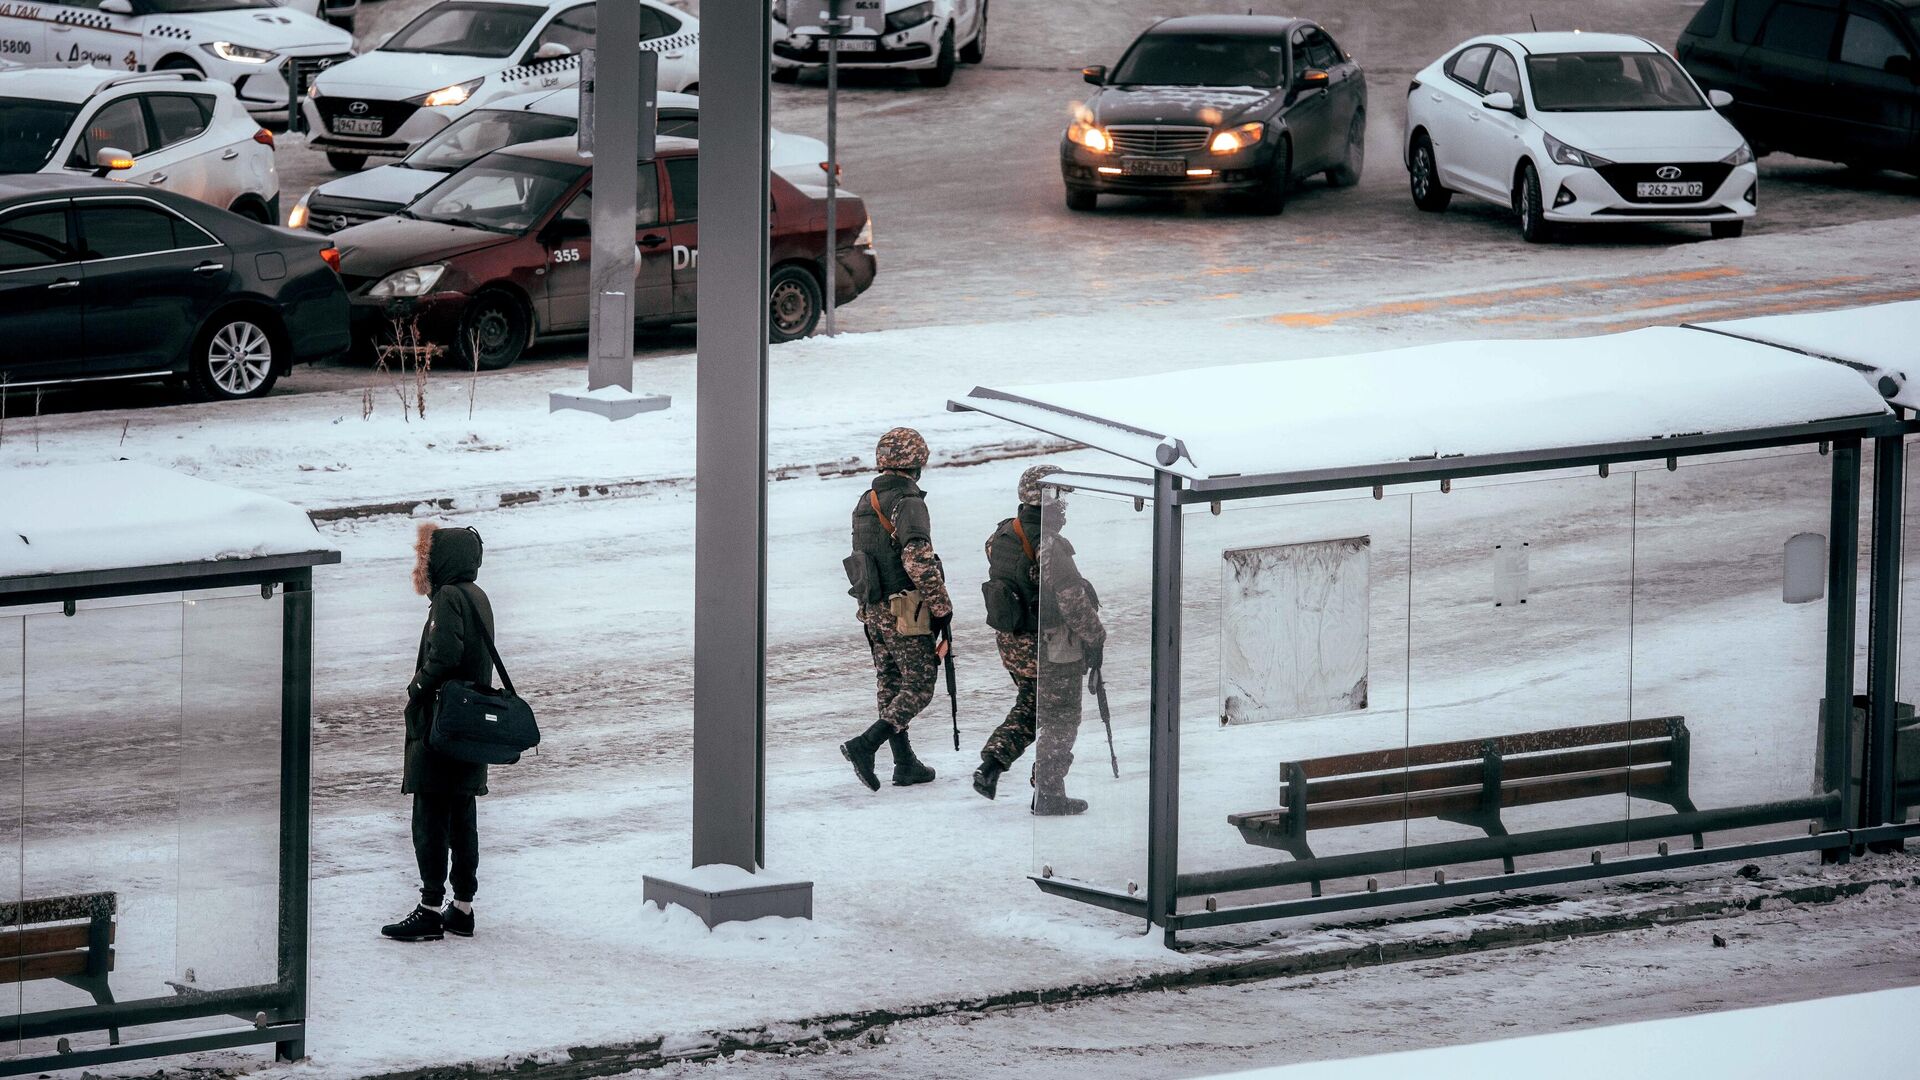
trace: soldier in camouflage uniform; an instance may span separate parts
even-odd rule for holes
[[[876,671],[878,721],[840,747],[864,785],[875,791],[881,786],[873,765],[879,745],[889,743],[894,761],[893,784],[903,786],[930,782],[936,774],[916,758],[907,735],[909,724],[933,699],[941,661],[950,647],[952,610],[939,559],[931,545],[930,520],[918,479],[930,455],[926,442],[913,428],[895,428],[880,438],[875,459],[879,474],[853,509],[852,549],[847,568]]]
[[[982,765],[975,775],[976,791],[993,798],[999,777],[1029,745],[1035,745],[1033,813],[1050,816],[1082,813],[1087,803],[1065,795],[1065,776],[1071,765],[1082,712],[1082,682],[1088,673],[1101,667],[1106,633],[1098,614],[1098,594],[1077,569],[1072,545],[1057,532],[1065,520],[1065,505],[1057,490],[1042,489],[1040,480],[1059,469],[1039,465],[1021,476],[1019,516],[1004,522],[987,544],[992,587],[997,581],[1022,598],[1024,605],[1020,630],[998,632],[1002,659],[1019,692],[1013,709],[982,750]],[[1042,524],[1041,504],[1043,492],[1054,501]],[[1047,589],[1039,589],[1042,565],[1047,576]],[[1041,533],[1038,545],[1030,545],[1035,533]]]

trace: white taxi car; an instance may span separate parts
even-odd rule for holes
[[[1455,191],[1513,208],[1528,242],[1546,241],[1558,225],[1571,223],[1692,222],[1708,224],[1714,238],[1738,237],[1757,210],[1757,170],[1749,144],[1717,110],[1733,100],[1721,90],[1706,95],[1672,56],[1644,39],[1625,35],[1574,32],[1497,35],[1470,39],[1418,73],[1409,88],[1405,156],[1413,202],[1423,211],[1444,211]]]
[[[441,0],[373,51],[321,73],[309,90],[303,106],[312,147],[323,150],[336,170],[355,171],[371,156],[399,157],[467,112],[508,95],[578,85],[581,51],[594,45],[598,12],[593,0]],[[641,48],[659,53],[659,89],[680,92],[695,91],[698,81],[698,20],[657,0],[641,0]]]
[[[125,165],[111,175],[138,187],[168,190],[269,224],[278,220],[280,194],[271,136],[241,106],[232,87],[188,72],[126,73],[87,67],[70,69],[0,69],[0,174],[44,173],[76,175],[95,173],[106,150]]]
[[[91,66],[122,71],[181,70],[197,72],[235,85],[240,102],[256,113],[288,109],[290,72],[304,81],[316,71],[352,57],[352,35],[300,10],[282,7],[269,0],[25,0],[0,3],[0,57],[32,66]]]
[[[924,86],[948,86],[959,62],[978,63],[984,60],[988,25],[988,0],[861,0],[858,6],[871,28],[841,37],[838,62],[845,68],[914,71]],[[773,0],[773,79],[793,83],[805,69],[823,67],[828,59],[827,30],[819,25],[820,0]]]

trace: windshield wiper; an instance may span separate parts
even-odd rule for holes
[[[430,220],[455,226],[475,229],[492,232],[510,233],[510,230],[469,219],[453,218],[431,218]]]

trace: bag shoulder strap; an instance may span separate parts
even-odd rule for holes
[[[896,529],[889,517],[883,511],[877,493],[870,489],[867,494],[869,505],[889,536],[897,541]]]
[[[1010,520],[1014,531],[1018,537],[1028,559],[1037,563],[1037,556],[1034,548],[1017,516]]]
[[[474,622],[479,628],[490,657],[500,677],[503,688],[509,696],[517,696],[507,670],[484,620],[480,618],[476,607],[474,614]],[[461,583],[463,593],[468,594],[470,605],[473,601],[472,594],[463,588],[467,583]]]

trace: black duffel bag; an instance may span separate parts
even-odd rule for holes
[[[523,752],[538,745],[541,736],[530,706],[514,692],[513,685],[486,626],[475,618],[504,688],[482,687],[463,680],[451,680],[441,686],[428,740],[430,748],[439,754],[465,762],[494,765],[515,764]]]

